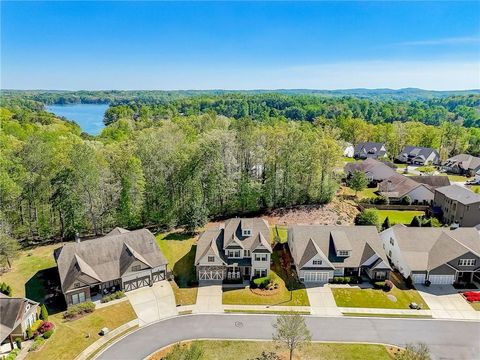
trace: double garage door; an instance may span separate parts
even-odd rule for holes
[[[123,282],[123,287],[124,291],[129,291],[137,289],[145,286],[149,286],[150,284],[150,276],[145,276],[147,277],[143,277]]]
[[[307,282],[328,282],[329,278],[329,272],[306,271],[305,271],[304,274],[304,281]]]
[[[199,270],[199,280],[223,280],[223,272],[219,270]]]
[[[430,275],[428,279],[431,283],[431,284],[440,285],[453,284],[455,280],[455,275]],[[412,278],[414,284],[424,284],[426,279],[426,275],[424,274],[414,274],[413,273]]]

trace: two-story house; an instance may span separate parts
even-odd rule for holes
[[[464,175],[469,176],[475,176],[475,173],[480,170],[480,158],[467,154],[459,154],[447,159],[442,165],[443,170],[447,172],[455,173]]]
[[[411,146],[405,146],[400,153],[396,158],[397,161],[404,163],[419,165],[426,165],[430,164],[437,165],[440,161],[440,157],[439,153],[435,149],[431,148]]]
[[[410,278],[414,284],[423,284],[428,280],[432,284],[452,284],[456,282],[471,283],[475,274],[479,274],[480,264],[480,234],[476,228],[458,228],[454,230],[443,228],[413,228],[398,224],[380,233],[386,253],[392,264],[405,278]]]
[[[389,277],[390,268],[375,226],[337,226],[315,225],[295,225],[288,228],[288,243],[300,281],[307,283],[316,282],[327,282],[335,276],[354,276],[361,277],[365,276],[373,280],[383,280]]]
[[[359,159],[369,159],[367,158],[377,159],[387,157],[387,151],[384,143],[372,142],[362,142],[357,144],[354,148],[354,158]]]
[[[209,280],[231,280],[250,279],[254,277],[261,277],[269,275],[272,250],[270,243],[270,232],[268,223],[264,220],[259,218],[234,218],[226,221],[223,228],[214,228],[208,229],[201,234],[197,242],[195,261],[197,276],[198,280],[202,281]]]
[[[480,225],[480,195],[464,187],[456,185],[451,185],[449,186],[440,187],[435,189],[433,203],[434,211],[440,214],[444,222],[448,224],[456,223],[466,227]]]
[[[152,284],[166,278],[167,262],[158,246],[154,235],[148,229],[143,229],[132,231],[116,228],[104,237],[80,242],[69,243],[60,248],[55,250],[54,256],[57,264],[61,284],[61,288],[68,306],[87,301],[99,299],[106,294],[119,290],[128,291]]]

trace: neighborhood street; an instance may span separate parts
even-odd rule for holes
[[[314,341],[370,342],[392,344],[401,346],[413,342],[425,342],[429,347],[435,359],[462,359],[469,360],[480,359],[480,322],[406,319],[352,318],[327,318],[307,316],[306,320]],[[272,322],[276,316],[270,315],[240,315],[200,314],[175,317],[146,326],[122,339],[99,355],[96,359],[129,359],[143,359],[158,349],[181,340],[209,338],[218,339],[243,339],[270,340],[272,335]]]

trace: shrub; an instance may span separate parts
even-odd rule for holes
[[[401,200],[401,203],[405,205],[410,205],[412,204],[412,200],[410,196],[406,195],[408,196],[404,196]]]
[[[267,287],[270,284],[271,280],[268,276],[264,277],[257,278],[253,280],[254,288],[259,287],[257,288],[263,289]]]
[[[118,291],[116,292],[111,294],[103,297],[101,300],[101,303],[105,303],[118,299],[125,297],[125,295],[123,291]]]
[[[31,329],[33,333],[37,332],[37,331],[42,324],[43,322],[42,320],[38,320],[36,321],[32,324]]]
[[[42,320],[47,321],[48,319],[48,315],[49,315],[46,307],[43,303],[41,306],[40,312],[40,316],[38,317]]]
[[[359,213],[355,219],[355,224],[358,225],[375,225],[378,229],[379,225],[379,220],[378,211],[374,209],[367,209],[360,213]]]
[[[20,349],[14,349],[9,352],[9,353],[5,358],[5,360],[14,360],[17,356],[20,351]]]
[[[0,285],[0,293],[1,293],[7,296],[12,297],[13,293],[12,287],[6,284],[7,283],[2,282]]]
[[[93,302],[89,301],[89,302],[80,303],[72,306],[67,309],[68,310],[64,312],[63,317],[66,319],[72,319],[76,317],[84,314],[93,312],[95,309],[95,305]]]
[[[41,324],[42,325],[38,328],[38,332],[41,334],[45,333],[46,332],[54,329],[55,327],[55,325],[51,322],[46,321]]]
[[[383,281],[376,281],[375,283],[374,281],[374,285],[373,283],[375,289],[383,289],[385,286],[385,282]]]
[[[33,338],[34,333],[32,329],[30,328],[32,327],[28,327],[26,330],[26,337],[29,339]]]
[[[15,340],[15,342],[17,346],[18,349],[21,349],[22,347],[22,339],[18,337]]]
[[[47,331],[43,334],[44,339],[49,339],[53,333],[54,331],[55,330],[51,329]]]
[[[34,342],[31,346],[29,350],[30,351],[35,351],[39,349],[43,344],[45,341],[46,340],[42,337],[37,337]]]

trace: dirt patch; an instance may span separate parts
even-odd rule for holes
[[[272,211],[262,217],[268,221],[270,225],[311,224],[330,225],[353,224],[355,216],[360,212],[353,201],[335,198],[331,203],[324,205],[305,205],[286,208],[280,208]]]
[[[261,296],[272,296],[277,294],[281,292],[281,290],[280,288],[268,290],[262,289],[257,288],[255,289],[250,288],[250,291],[255,294]]]

